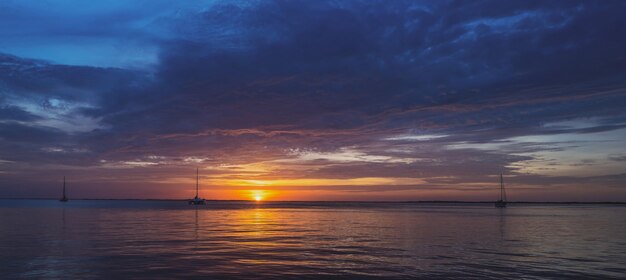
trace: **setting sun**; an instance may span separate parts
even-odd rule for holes
[[[268,193],[266,191],[262,190],[249,190],[249,197],[258,202],[263,200],[267,197]]]

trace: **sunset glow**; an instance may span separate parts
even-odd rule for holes
[[[252,200],[259,201],[264,200],[267,194],[265,191],[261,190],[252,190],[248,191],[249,198],[252,198]],[[242,198],[245,199],[247,198]]]
[[[267,1],[177,1],[146,6],[133,1],[41,4],[37,1],[4,1],[0,9],[9,13],[0,22],[0,197],[57,197],[58,189],[53,187],[64,175],[71,182],[73,195],[88,198],[150,198],[183,199],[195,196],[195,169],[200,172],[200,193],[206,199],[272,200],[493,200],[500,172],[505,175],[511,196],[523,201],[574,200],[589,201],[626,200],[626,143],[625,82],[623,18],[618,2],[556,3],[548,5],[493,5],[434,1],[401,1],[392,5],[374,1]]]
[[[546,1],[510,0],[186,0],[0,0],[0,262],[2,279],[388,279],[626,279],[626,74],[626,0],[568,0]]]

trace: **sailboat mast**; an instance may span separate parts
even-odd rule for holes
[[[503,176],[501,172],[500,177],[500,185],[501,189],[500,198],[501,201],[504,201],[504,191],[503,180]]]
[[[507,201],[506,192],[506,190],[505,190],[502,178],[501,179],[502,189],[503,201]]]
[[[66,184],[65,175],[63,178],[63,196],[65,199],[66,195]]]
[[[199,182],[199,172],[197,167],[197,174],[196,189],[196,199],[198,196],[198,190],[199,186],[198,188]]]

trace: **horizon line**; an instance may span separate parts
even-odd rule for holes
[[[259,203],[290,202],[295,202],[302,203],[306,202],[337,203],[473,203],[477,204],[492,203],[495,201],[475,201],[453,200],[373,200],[369,201],[365,200],[266,200],[260,201],[239,199],[239,200],[206,199],[205,199],[206,201],[225,202],[250,202]],[[626,204],[626,201],[555,201],[507,201],[507,203],[532,204]],[[171,199],[149,198],[77,198],[69,200],[82,200],[86,201],[91,200],[114,200],[124,201],[128,200],[141,201],[186,201],[190,199]],[[43,198],[21,197],[0,197],[0,200],[58,200],[58,198]]]

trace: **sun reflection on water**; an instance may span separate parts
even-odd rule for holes
[[[492,207],[392,204],[299,203],[283,202],[226,201],[191,207],[177,202],[75,201],[61,208],[24,207],[20,205],[13,208],[0,208],[0,221],[10,227],[0,227],[1,245],[18,247],[25,260],[17,259],[17,266],[10,267],[9,276],[32,275],[56,275],[77,278],[85,273],[126,277],[139,266],[147,268],[138,278],[183,278],[205,275],[209,278],[261,278],[284,279],[294,275],[312,279],[336,276],[357,279],[371,277],[412,279],[417,278],[454,278],[447,267],[459,267],[459,272],[497,279],[503,269],[542,278],[542,272],[554,267],[554,254],[561,256],[556,269],[566,269],[579,278],[619,278],[620,274],[609,269],[620,264],[614,256],[622,256],[624,230],[617,222],[623,217],[624,209],[614,207],[580,208],[519,207],[497,212]],[[85,270],[73,271],[65,269],[66,259],[84,262]],[[267,200],[264,191],[246,191],[247,198],[253,199],[256,194]],[[492,271],[475,268],[487,261],[497,267]],[[0,260],[16,259],[12,254],[0,251]],[[578,258],[589,260],[589,265],[579,261],[570,261]],[[602,250],[589,251],[589,245]],[[87,253],[95,258],[84,260]],[[44,228],[47,235],[40,235]]]

